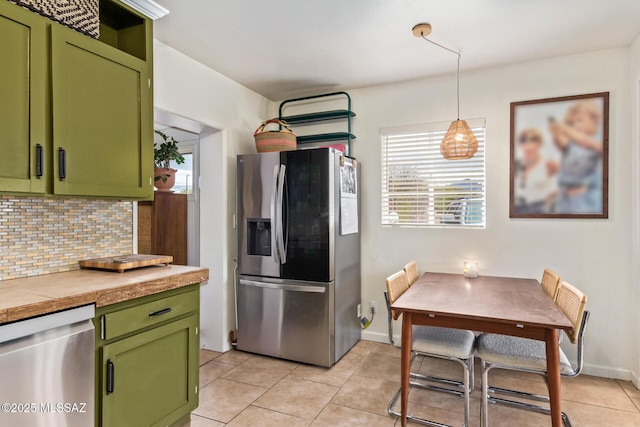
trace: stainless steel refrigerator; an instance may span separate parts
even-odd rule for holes
[[[357,187],[361,164],[330,148],[237,156],[238,277],[236,295],[238,323],[237,349],[322,366],[332,366],[361,338],[361,325],[357,315],[357,307],[361,298],[360,276],[359,191]]]

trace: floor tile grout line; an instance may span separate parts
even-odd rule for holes
[[[202,418],[216,422],[221,423],[221,422],[213,418],[211,418],[207,416],[197,414],[193,413],[191,413],[190,416],[195,416],[201,418]]]
[[[252,404],[248,406],[254,406],[254,407],[263,409],[278,413],[284,415],[298,419],[304,421],[308,421],[310,420],[294,415],[290,414],[280,411],[272,409],[263,408],[253,404],[252,402]]]
[[[630,399],[637,398],[635,399],[640,399],[640,395],[636,396],[632,396],[628,390],[619,382],[623,380],[620,380],[616,379],[615,381],[616,383]],[[637,393],[640,393],[640,389],[637,389]],[[634,384],[632,383],[631,383],[632,385]],[[638,408],[639,409],[640,411],[640,408]]]
[[[615,411],[619,411],[632,414],[640,414],[640,410],[636,409],[635,411],[630,411],[625,409],[617,408],[610,406],[598,405],[598,404],[583,402],[575,400],[568,398],[563,398],[562,401],[565,402],[569,402],[582,405],[594,407],[598,408],[614,410]],[[631,403],[634,404],[633,400]]]
[[[251,407],[268,411],[295,418],[302,421],[310,421],[307,419],[303,418],[290,414],[273,409],[262,407],[257,405],[256,406],[255,401],[250,404],[234,417],[235,418],[239,416],[245,411]],[[311,424],[312,420],[311,422],[308,424]]]
[[[228,364],[228,363],[212,361],[213,362],[230,367],[231,369],[235,369],[237,366],[238,365]],[[204,366],[206,366],[205,364]]]
[[[250,403],[229,421],[227,422],[215,420],[218,422],[220,422],[226,425],[230,423],[240,414],[250,406],[252,406],[255,402],[257,400],[270,390],[270,388],[261,387],[259,386],[251,385],[251,386],[264,389],[264,391],[259,395]],[[237,381],[231,380],[219,377],[215,381],[219,379],[223,379],[227,381],[231,381],[237,383],[245,385],[248,385]]]
[[[382,414],[365,409],[361,408],[356,408],[343,404],[330,401],[327,405],[331,404],[336,406],[340,406],[346,408],[374,415],[383,416],[394,417],[394,416],[387,413],[383,415]]]

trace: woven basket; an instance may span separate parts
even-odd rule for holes
[[[56,21],[75,30],[95,38],[99,38],[99,0],[8,0],[18,5],[32,10],[39,14]]]
[[[296,150],[297,146],[296,138],[295,134],[284,121],[277,119],[272,119],[263,122],[256,130],[254,133],[256,148],[259,153]],[[279,130],[268,130],[266,129],[269,124],[277,124],[282,128]]]

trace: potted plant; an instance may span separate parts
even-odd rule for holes
[[[155,165],[154,174],[154,184],[158,191],[170,191],[175,183],[175,174],[178,170],[170,168],[170,162],[174,160],[176,164],[182,164],[185,160],[178,150],[177,141],[172,137],[167,135],[161,131],[155,129],[155,133],[162,137],[163,141],[161,144],[155,144],[154,149],[154,161]]]

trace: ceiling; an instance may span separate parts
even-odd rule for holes
[[[461,69],[465,70],[630,45],[640,31],[640,1],[633,0],[346,0],[155,0],[170,10],[170,14],[156,21],[154,26],[155,38],[272,100],[277,100],[340,89],[348,89],[416,79],[455,71],[456,56],[413,36],[410,29],[418,22],[430,22],[433,27],[432,39],[462,53]]]
[[[168,136],[172,137],[178,142],[191,141],[199,139],[199,134],[191,132],[178,128],[169,126],[155,122],[154,125],[154,129],[160,131],[164,133]],[[158,135],[154,135],[155,142],[162,142],[162,138]]]

